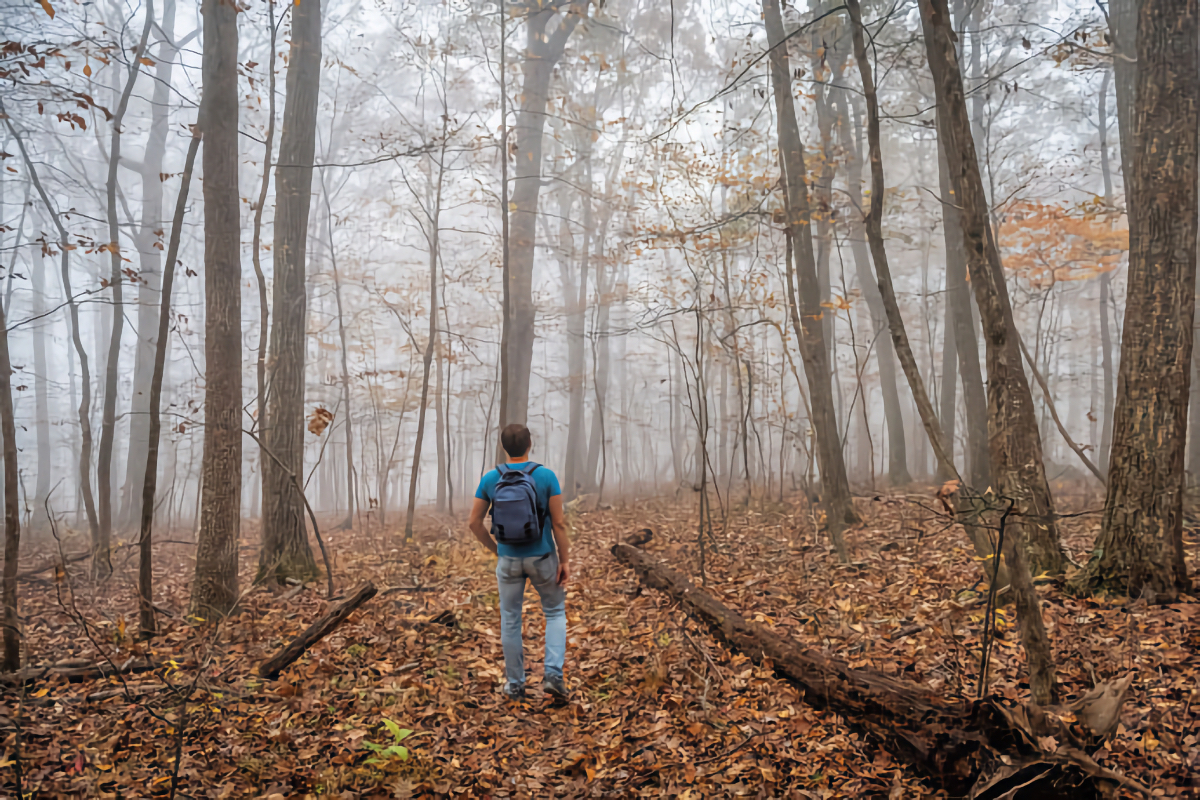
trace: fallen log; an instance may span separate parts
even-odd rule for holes
[[[719,639],[759,663],[768,660],[777,674],[802,690],[805,703],[834,711],[895,755],[905,759],[949,794],[975,798],[1102,797],[1119,784],[1149,794],[1148,787],[1098,766],[1086,752],[1099,745],[1100,734],[1067,724],[1053,709],[1011,704],[995,696],[976,701],[955,698],[920,685],[868,670],[852,668],[840,660],[809,649],[743,617],[694,585],[686,576],[627,544],[615,544],[611,550],[616,559],[635,571],[644,586],[664,592]],[[1077,720],[1086,720],[1086,712],[1075,705],[1066,710]],[[1094,691],[1112,707],[1112,692]],[[1123,696],[1128,680],[1113,683]],[[1041,737],[1051,737],[1052,746]]]
[[[17,672],[0,674],[0,686],[18,686],[49,678],[60,677],[72,682],[79,682],[107,677],[152,671],[162,665],[144,661],[139,661],[132,657],[121,664],[111,665],[105,662],[97,663],[87,663],[72,659],[54,665],[27,667]]]
[[[69,564],[84,560],[90,557],[90,551],[82,551],[49,560],[35,567],[25,569],[18,572],[17,576],[19,580],[27,580],[64,564]]]
[[[318,642],[335,629],[356,609],[376,594],[377,590],[373,582],[367,582],[355,588],[344,598],[330,607],[328,612],[291,641],[286,647],[262,663],[257,671],[260,677],[272,679],[278,676],[280,672],[300,657],[305,651]]]

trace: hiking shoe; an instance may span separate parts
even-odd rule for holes
[[[561,703],[566,703],[568,700],[568,691],[562,676],[557,676],[551,675],[545,677],[542,688],[545,693],[550,696],[552,700]]]
[[[524,685],[517,685],[510,683],[506,683],[502,689],[502,693],[509,701],[522,701],[525,697],[525,689]]]

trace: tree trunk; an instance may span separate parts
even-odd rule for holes
[[[157,345],[156,338],[159,320],[158,307],[161,292],[163,185],[164,161],[169,125],[173,69],[179,46],[173,40],[175,26],[175,0],[165,0],[160,28],[167,35],[160,42],[155,56],[156,70],[151,101],[151,122],[145,150],[137,171],[141,181],[142,207],[136,242],[139,255],[137,329],[129,437],[120,526],[127,528],[139,524],[141,500],[149,438],[149,406],[150,384]]]
[[[1101,422],[1101,433],[1097,461],[1101,474],[1106,474],[1111,441],[1113,407],[1114,403],[1112,349],[1109,322],[1109,304],[1111,272],[1103,272],[1099,279],[1099,321],[1100,359],[1103,378],[1103,400]],[[1101,168],[1105,194],[1105,204],[1111,214],[1115,206],[1108,146],[1108,125],[1107,100],[1109,85],[1113,72],[1106,71],[1102,83],[1099,101],[1098,122]],[[1125,4],[1126,0],[1115,0],[1110,6],[1110,14],[1115,14]],[[1196,387],[1200,382],[1193,384],[1193,396]],[[1200,419],[1197,426],[1191,428],[1194,432],[1200,425]],[[1097,404],[1093,402],[1093,417]],[[1200,404],[1194,404],[1196,409],[1200,411]]]
[[[840,80],[840,67],[834,72],[836,61],[824,58],[827,45],[824,31],[816,29],[811,43],[812,57],[811,67],[816,75],[828,69],[826,80],[814,81],[812,86],[820,147],[818,157],[820,169],[813,182],[811,217],[815,226],[816,270],[820,303],[829,303],[831,298],[830,262],[833,242],[833,187],[836,160],[833,152],[832,129],[835,122],[830,95],[825,82],[833,84]],[[828,308],[821,321],[823,340],[828,348],[833,380],[837,383],[835,327],[837,312]],[[838,399],[838,418],[845,416],[840,395]]]
[[[6,317],[0,308],[0,436],[3,440],[4,540],[3,586],[0,595],[3,605],[3,653],[2,670],[10,672],[20,669],[20,649],[22,636],[17,601],[18,566],[20,551],[19,477],[11,379],[12,369],[9,351],[9,340]]]
[[[1136,58],[1137,46],[1138,0],[1109,0],[1109,33],[1113,43],[1113,76],[1123,188],[1127,218],[1131,208],[1135,102],[1138,80]],[[1102,422],[1099,462],[1100,469],[1107,474],[1111,452],[1115,406],[1114,376],[1115,372],[1112,357],[1113,344],[1110,325],[1111,272],[1101,275],[1101,331],[1102,365],[1104,377],[1104,411]]]
[[[351,400],[351,378],[348,367],[348,345],[342,296],[342,287],[333,237],[333,226],[329,195],[323,177],[322,181],[326,215],[326,228],[331,266],[334,282],[334,293],[340,345],[339,350],[341,366],[342,401],[345,407],[344,428],[345,438],[347,515],[341,526],[343,530],[352,530],[356,507],[357,491],[354,463],[352,405]],[[436,309],[432,312],[436,318]]]
[[[274,0],[268,0],[268,51],[267,72],[268,120],[263,153],[262,177],[257,201],[254,205],[251,254],[258,294],[259,319],[256,364],[256,385],[255,418],[251,428],[257,430],[262,437],[266,437],[267,419],[267,361],[270,332],[269,327],[270,303],[266,278],[261,263],[262,249],[262,218],[269,189],[274,149],[277,77],[276,71],[277,33]],[[269,458],[260,439],[256,488],[252,496],[255,507],[250,516],[258,518],[265,530],[266,485],[263,472]]]
[[[869,309],[881,387],[888,438],[889,483],[895,487],[908,485],[912,480],[907,467],[907,454],[903,418],[896,378],[896,366],[894,345],[890,336],[880,334],[888,328],[887,317],[878,287],[871,270],[863,222],[858,214],[851,213],[851,247],[857,276]],[[843,126],[843,145],[847,154],[847,176],[851,205],[863,209],[862,182],[862,129],[857,110],[842,91],[842,105],[847,121],[853,113],[854,139],[850,135],[849,126]],[[952,452],[952,427],[947,439]]]
[[[683,438],[680,430],[682,423],[682,405],[680,401],[678,384],[682,381],[682,377],[679,373],[678,356],[672,351],[669,357],[668,382],[668,421],[674,481],[677,488],[688,479],[685,466],[685,459]]]
[[[1132,201],[1135,140],[1135,104],[1139,80],[1136,56],[1139,48],[1138,39],[1138,16],[1139,0],[1109,0],[1109,33],[1113,43],[1113,73],[1123,185],[1127,211],[1132,211]]]
[[[292,33],[285,85],[286,95],[276,167],[276,210],[274,226],[272,306],[275,317],[270,330],[266,419],[260,423],[264,444],[276,457],[262,459],[263,491],[263,538],[258,569],[259,578],[282,582],[288,578],[307,581],[319,575],[305,528],[303,501],[289,474],[303,475],[305,416],[305,379],[307,302],[306,267],[322,46],[322,10],[320,1],[299,4],[292,9]],[[211,144],[205,144],[206,159]]]
[[[1189,394],[1188,445],[1186,476],[1190,485],[1195,486],[1200,485],[1200,354],[1200,328],[1193,328],[1193,348],[1191,384]],[[1198,274],[1198,290],[1200,290],[1200,274]]]
[[[447,336],[443,352],[444,364],[444,387],[443,402],[445,449],[445,480],[447,496],[447,511],[453,518],[455,514],[454,495],[455,480],[454,475],[455,466],[454,457],[452,414],[453,380],[452,364],[453,344],[450,336],[451,326],[446,302],[447,286],[444,268],[440,272],[442,299],[442,318]]]
[[[121,148],[121,128],[131,95],[138,77],[150,30],[154,21],[153,0],[147,0],[143,29],[137,46],[130,60],[129,73],[111,122],[112,127],[108,160],[107,193],[107,216],[109,240],[105,246],[110,256],[109,287],[112,293],[112,322],[107,352],[101,431],[97,455],[98,509],[98,539],[94,544],[92,571],[96,578],[105,578],[111,574],[110,554],[112,531],[112,455],[114,446],[120,353],[124,322],[123,293],[123,273],[117,202],[118,177]]]
[[[1060,574],[1066,563],[1058,540],[1053,501],[1046,478],[1032,397],[1022,366],[1002,263],[991,230],[987,205],[970,128],[946,0],[921,0],[921,19],[939,106],[943,108],[945,150],[954,194],[961,208],[960,220],[971,279],[985,331],[988,376],[989,446],[994,481],[998,484],[999,496],[1011,502],[1015,522],[1009,526],[1021,560],[1027,555],[1032,574]],[[1014,572],[1023,565],[1013,563]]]
[[[792,240],[802,319],[801,350],[809,385],[813,417],[812,421],[818,450],[822,486],[831,536],[837,549],[844,554],[845,547],[841,540],[842,527],[859,521],[850,493],[834,406],[828,350],[824,337],[819,287],[813,249],[811,219],[803,149],[795,114],[785,30],[778,0],[762,0],[770,51],[770,61],[788,216],[787,226]]]
[[[139,629],[143,638],[157,633],[157,624],[153,604],[153,552],[152,541],[155,497],[157,492],[157,469],[161,431],[160,412],[162,388],[166,356],[169,345],[169,331],[171,316],[171,297],[175,267],[181,239],[182,227],[196,155],[200,144],[200,133],[198,125],[189,146],[175,209],[162,284],[162,292],[158,330],[148,398],[148,445],[141,501],[138,505],[140,512],[139,561]]]
[[[37,447],[37,472],[32,513],[35,529],[46,522],[45,502],[52,489],[53,454],[52,454],[46,348],[46,333],[44,324],[36,324],[33,329],[35,416]],[[32,265],[33,315],[39,317],[46,312],[45,277],[45,264],[39,248],[36,263]]]
[[[445,370],[443,349],[439,338],[438,346],[435,352],[436,363],[434,400],[435,410],[435,428],[437,447],[436,506],[438,513],[446,512],[448,471],[446,440],[446,409],[443,401],[445,390]]]
[[[1103,273],[1100,279],[1100,340],[1103,377],[1103,397],[1104,401],[1099,459],[1099,469],[1107,475],[1111,448],[1113,426],[1112,421],[1115,408],[1114,369],[1112,358],[1112,341],[1109,318],[1111,290],[1111,273]]]
[[[238,595],[238,539],[241,513],[242,399],[240,220],[238,124],[239,108],[237,8],[221,0],[203,0],[204,41],[201,125],[205,141],[203,157],[206,387],[201,513],[190,614],[205,619],[227,615],[235,606]],[[297,10],[299,15],[310,4],[303,4]]]
[[[590,1],[568,3],[559,0],[542,4],[526,16],[527,43],[523,65],[523,83],[520,106],[513,128],[515,171],[512,201],[509,289],[510,294],[509,333],[507,344],[507,373],[501,405],[504,412],[501,424],[527,421],[529,389],[535,333],[536,310],[532,294],[537,211],[541,185],[543,137],[550,83],[554,69],[562,55],[569,37],[586,12]],[[552,17],[558,20],[553,32],[547,32]]]
[[[974,325],[971,296],[967,280],[967,266],[962,234],[961,213],[952,185],[945,153],[945,137],[938,135],[939,181],[942,198],[943,228],[946,256],[946,301],[952,327],[944,333],[945,338],[953,340],[962,385],[966,427],[965,478],[978,492],[991,485],[991,475],[988,436],[987,396],[978,354],[978,342]],[[939,106],[937,112],[939,130],[943,128],[944,110]]]
[[[603,264],[598,263],[596,273],[597,311],[592,336],[594,406],[583,482],[586,492],[596,492],[598,487],[598,471],[605,446],[605,418],[607,407],[610,378],[610,356],[609,325],[611,310],[611,300],[607,296],[610,290],[611,277]]]
[[[413,451],[405,526],[405,542],[412,542],[415,507],[431,375],[432,360],[438,345],[437,312],[438,306],[438,265],[440,254],[440,216],[445,168],[446,140],[448,132],[449,111],[443,108],[440,152],[437,167],[436,187],[432,205],[428,210],[429,231],[427,237],[429,248],[429,315],[428,338],[423,359],[422,385],[416,434]]]
[[[1174,601],[1187,586],[1182,536],[1185,443],[1195,308],[1197,241],[1197,95],[1200,90],[1200,51],[1196,0],[1142,0],[1138,22],[1136,114],[1129,199],[1130,247],[1128,285],[1106,501],[1101,533],[1091,560],[1072,584],[1080,590],[1105,590],[1165,603]]]
[[[577,283],[570,274],[570,258],[563,266],[563,283],[565,304],[567,309],[568,385],[569,398],[568,425],[565,466],[565,484],[562,488],[567,501],[574,499],[583,480],[586,460],[585,439],[586,331],[587,290],[589,259],[588,237],[590,233],[585,224],[584,241],[580,254],[580,276]],[[563,238],[571,235],[569,216],[564,215],[562,221]],[[585,216],[589,215],[590,197],[585,196],[580,198],[585,207]]]

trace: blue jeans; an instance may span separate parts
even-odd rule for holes
[[[505,660],[507,681],[512,688],[524,686],[525,678],[522,631],[522,610],[526,580],[533,584],[540,597],[546,623],[545,632],[544,677],[562,677],[566,643],[565,588],[557,584],[558,560],[556,552],[549,555],[529,558],[499,557],[496,569],[498,582],[501,619],[501,639]]]

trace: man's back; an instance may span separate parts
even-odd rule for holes
[[[554,472],[545,466],[538,466],[530,475],[536,488],[538,510],[544,521],[542,527],[540,539],[532,544],[519,546],[498,542],[498,554],[505,557],[522,558],[542,556],[554,550],[551,517],[549,513],[550,499],[561,494],[559,482]],[[499,469],[493,468],[482,477],[475,496],[485,501],[490,505],[494,500],[496,488],[501,476]],[[504,464],[504,469],[519,470],[527,468],[531,461]]]

